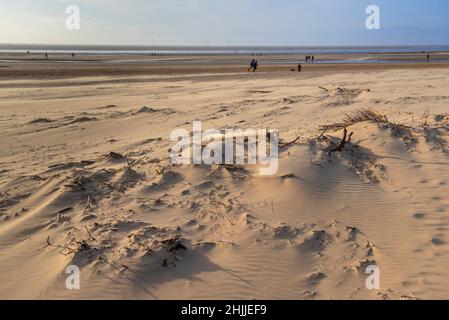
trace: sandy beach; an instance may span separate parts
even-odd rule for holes
[[[425,64],[423,53],[404,55],[402,63],[303,64],[303,72],[289,71],[304,57],[262,56],[259,72],[247,72],[249,57],[138,57],[120,56],[110,57],[78,56],[65,63],[66,56],[53,56],[46,62],[38,55],[1,54],[0,59],[0,298],[51,299],[447,299],[449,295],[449,199],[449,99],[448,88],[449,66],[445,53]],[[256,165],[174,165],[170,160],[170,133],[179,127],[191,131],[193,120],[202,121],[204,129],[248,128],[280,130],[279,169],[275,176],[261,177]],[[78,265],[81,271],[81,290],[66,290],[67,265]],[[371,291],[365,286],[368,265],[379,266],[381,289]],[[342,146],[344,127],[352,137]],[[316,60],[334,60],[334,56],[321,56]],[[263,61],[282,61],[273,65]],[[346,56],[352,60],[362,56]]]
[[[369,71],[374,70],[419,68],[423,69],[445,67],[449,64],[449,52],[444,51],[432,53],[430,63],[426,63],[427,53],[420,52],[400,53],[370,53],[314,54],[314,63],[305,63],[305,54],[266,54],[261,56],[257,55],[231,54],[221,55],[202,54],[180,55],[176,54],[153,56],[149,54],[78,54],[73,57],[70,53],[49,53],[47,61],[44,53],[0,53],[0,80],[55,79],[66,79],[84,77],[123,77],[135,76],[186,76],[212,74],[216,76],[231,74],[240,74],[248,69],[250,60],[257,59],[260,65],[259,72],[264,73],[271,73],[276,72],[282,75],[297,67],[298,63],[302,63],[304,75],[317,75],[345,71]],[[108,81],[119,80],[112,78]]]

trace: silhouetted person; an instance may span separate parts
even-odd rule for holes
[[[300,64],[298,64],[297,68],[298,72],[301,72],[302,70],[302,65]]]
[[[310,56],[306,56],[305,58],[305,62],[308,63],[309,57]]]
[[[257,59],[254,63],[253,72],[257,72],[256,71],[258,67],[258,62]]]
[[[312,63],[314,63],[314,56],[311,57]]]
[[[49,54],[45,53],[45,59],[48,60],[48,55]]]
[[[431,61],[430,60],[430,54],[427,54],[427,62]]]
[[[252,59],[250,63],[250,69],[249,67],[248,72],[251,72],[249,71],[254,70],[255,62],[256,62],[255,59]]]

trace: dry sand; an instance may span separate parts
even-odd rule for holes
[[[448,142],[449,120],[448,67],[424,67],[338,69],[321,75],[317,70],[303,73],[275,72],[266,74],[222,73],[169,76],[102,76],[69,78],[43,80],[5,77],[0,83],[0,291],[0,298],[101,299],[123,298],[128,299],[382,299],[449,298],[449,189]],[[273,177],[261,177],[254,166],[237,167],[172,165],[169,158],[170,132],[177,127],[191,129],[192,120],[202,120],[205,128],[277,128],[284,143],[300,137],[298,141],[281,149],[279,173]],[[381,290],[368,290],[365,286],[365,267],[375,263],[381,270]],[[81,290],[66,290],[66,267],[73,264],[81,267]],[[328,150],[339,143],[342,135],[341,124],[354,134],[342,151],[328,154]],[[350,114],[364,108],[377,109],[375,114]],[[322,126],[336,124],[324,132]]]

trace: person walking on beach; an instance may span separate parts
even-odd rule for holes
[[[302,71],[302,65],[299,63],[297,67],[297,71],[300,72]]]
[[[253,72],[257,72],[256,71],[258,67],[258,63],[257,59],[254,63],[253,70]]]
[[[312,63],[314,63],[314,56],[311,57]]]
[[[256,71],[254,70],[255,66],[255,61],[256,63],[255,59],[252,59],[250,63],[250,68],[248,70],[249,73],[251,70]]]
[[[430,62],[430,54],[427,54],[427,62]]]

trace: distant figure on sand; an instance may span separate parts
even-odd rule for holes
[[[427,54],[427,62],[430,62],[430,54]]]
[[[314,62],[314,56],[306,56],[305,62],[307,63],[311,60],[313,64]]]
[[[301,72],[302,70],[302,65],[300,64],[298,64],[297,69],[298,72]]]
[[[256,71],[258,67],[258,63],[257,59],[254,63],[253,70],[253,72],[257,72]]]
[[[45,53],[45,59],[48,60],[48,55],[49,54]]]
[[[255,62],[256,63],[255,59],[252,59],[250,63],[250,69],[249,67],[248,72],[250,72],[252,70],[256,71],[254,70],[255,66]]]

